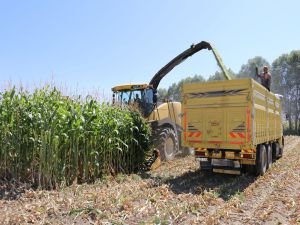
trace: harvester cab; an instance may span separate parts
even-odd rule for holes
[[[126,84],[128,85],[124,85],[116,86],[112,88],[113,94],[113,104],[122,107],[129,107],[127,106],[133,107],[139,110],[144,117],[146,118],[150,115],[153,110],[155,106],[157,97],[151,85],[145,84]]]

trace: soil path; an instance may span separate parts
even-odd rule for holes
[[[260,177],[245,190],[243,196],[243,200],[233,207],[229,208],[225,216],[220,221],[221,224],[294,224],[300,224],[300,137],[286,137],[286,145],[284,151],[284,156],[273,165],[273,166],[264,176]],[[227,204],[228,207],[231,203],[230,201]]]

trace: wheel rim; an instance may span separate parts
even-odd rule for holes
[[[166,151],[167,155],[172,155],[174,150],[174,143],[173,139],[169,137],[169,139],[168,137],[165,143],[166,143]]]

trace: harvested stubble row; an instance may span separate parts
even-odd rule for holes
[[[61,92],[54,88],[45,87],[41,89],[37,89],[32,93],[13,88],[0,93],[0,177],[8,179],[15,179],[30,182],[44,188],[52,188],[62,184],[70,184],[74,182],[88,182],[100,177],[107,173],[132,172],[138,165],[142,163],[150,148],[149,136],[151,131],[137,112],[116,108],[105,104],[101,104],[91,98],[82,99],[78,98],[74,99],[63,96]]]

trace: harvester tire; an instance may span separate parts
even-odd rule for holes
[[[163,128],[159,135],[158,144],[157,149],[159,149],[161,158],[164,161],[168,161],[174,159],[175,155],[178,153],[179,149],[178,138],[175,132],[172,128],[166,127],[168,128]]]
[[[256,158],[256,175],[264,175],[266,171],[267,167],[267,152],[265,147],[266,146],[262,144],[258,146]]]

